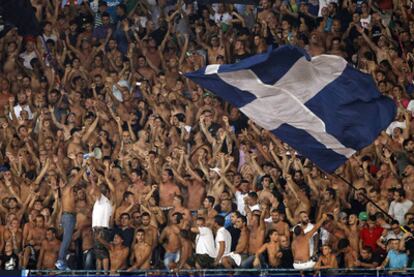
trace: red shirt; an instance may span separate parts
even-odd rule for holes
[[[360,231],[360,238],[362,241],[364,246],[370,246],[374,252],[377,248],[378,247],[376,243],[379,238],[381,237],[383,230],[383,228],[381,227],[374,227],[373,229],[369,229],[367,226]]]

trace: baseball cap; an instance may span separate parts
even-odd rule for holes
[[[362,221],[366,221],[368,220],[368,216],[367,212],[362,212],[360,213],[358,218],[360,218],[358,219]]]

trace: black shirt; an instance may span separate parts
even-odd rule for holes
[[[355,214],[359,215],[360,212],[366,211],[366,203],[363,203],[355,199],[350,200],[351,208],[349,211],[350,214]]]
[[[230,232],[232,240],[231,245],[231,251],[235,251],[237,245],[240,237],[240,233],[241,233],[240,229],[235,228],[233,225],[230,226],[225,229]]]
[[[1,261],[1,269],[4,270],[14,270],[18,269],[19,265],[19,259],[17,255],[13,253],[11,255],[7,255],[5,254],[0,257]]]
[[[123,245],[129,248],[130,247],[131,247],[134,237],[134,229],[130,227],[123,229],[122,228],[117,226],[114,230],[114,235],[117,234],[119,234],[123,239]]]
[[[280,251],[282,252],[282,256],[280,266],[279,264],[279,268],[288,269],[294,268],[293,267],[293,262],[294,262],[292,250],[290,248],[284,249],[282,248]]]

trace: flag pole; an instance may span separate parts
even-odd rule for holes
[[[384,210],[379,206],[364,193],[362,194],[361,194],[365,199],[373,205],[381,212],[387,217],[392,220],[396,220],[391,216]],[[353,190],[357,191],[358,189],[350,182],[343,177],[337,174],[333,174],[333,176],[337,177],[343,181],[350,186]],[[400,225],[400,229],[405,233],[408,233],[408,230],[405,229],[404,226]]]

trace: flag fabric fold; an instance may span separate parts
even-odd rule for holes
[[[293,46],[283,46],[276,49],[269,48],[267,52],[243,60],[236,64],[220,65],[210,65],[197,71],[185,74],[188,78],[239,108],[243,113],[262,127],[270,131],[301,154],[311,160],[326,172],[332,173],[357,151],[372,143],[382,131],[393,121],[397,108],[391,99],[380,94],[372,77],[352,67],[342,57],[330,55],[322,55],[311,58],[304,50]]]

